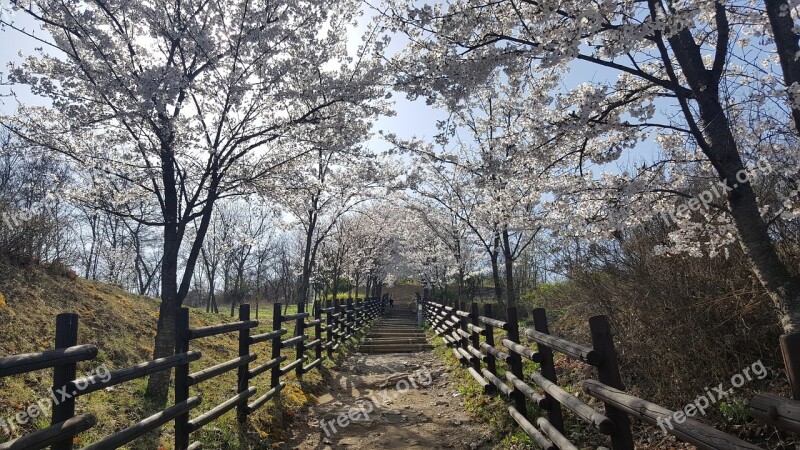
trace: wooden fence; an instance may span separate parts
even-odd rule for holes
[[[426,320],[436,334],[443,338],[456,357],[487,394],[499,393],[513,403],[507,407],[510,416],[539,447],[548,450],[578,450],[565,435],[563,415],[566,411],[607,437],[605,444],[614,450],[632,450],[634,446],[629,415],[656,426],[673,416],[674,412],[624,391],[609,323],[607,316],[594,316],[589,321],[592,346],[588,347],[570,342],[549,334],[545,309],[536,309],[533,313],[533,327],[520,331],[516,308],[507,308],[506,321],[496,320],[490,304],[485,305],[481,316],[478,303],[472,303],[468,311],[464,303],[453,302],[449,304],[423,301],[423,309]],[[662,429],[683,441],[708,450],[736,450],[761,448],[684,415],[682,423],[674,420]],[[787,431],[800,432],[800,402],[768,394],[758,394],[750,401],[750,412],[755,417]],[[554,352],[596,368],[597,378],[583,382],[583,391],[604,404],[603,413],[559,387],[554,364]],[[522,357],[538,363],[540,368],[527,379],[523,374]],[[546,417],[528,417],[528,401],[546,412]],[[536,345],[536,351],[521,342],[521,334]],[[495,330],[502,330],[500,341],[502,349],[495,343]],[[504,363],[504,381],[498,373],[498,362]]]
[[[381,300],[375,298],[364,301],[348,299],[345,303],[327,301],[324,308],[320,303],[313,304],[313,311],[284,315],[280,302],[274,305],[272,331],[252,336],[251,330],[260,324],[250,318],[250,308],[248,304],[240,305],[238,322],[190,329],[188,308],[181,308],[177,318],[175,355],[112,371],[102,376],[96,374],[77,379],[77,363],[94,359],[99,349],[91,344],[78,345],[78,314],[59,314],[56,320],[55,349],[42,352],[0,357],[0,378],[49,368],[53,370],[51,426],[1,444],[0,450],[34,450],[50,446],[54,450],[72,450],[74,436],[94,426],[97,419],[90,413],[75,415],[75,399],[101,389],[175,368],[175,404],[128,427],[87,446],[82,450],[105,450],[116,449],[174,420],[176,449],[201,449],[200,442],[191,442],[191,434],[235,408],[240,423],[269,400],[279,395],[285,384],[280,378],[293,371],[298,378],[321,365],[325,356],[331,357],[338,348],[384,312]],[[188,363],[202,359],[201,353],[190,349],[192,341],[226,333],[238,333],[238,358],[190,374]],[[191,419],[189,413],[201,404],[200,396],[191,396],[191,387],[219,376],[237,369],[237,387],[235,396]],[[270,390],[250,401],[257,393],[257,389],[250,386],[250,380],[268,372],[270,377]],[[250,366],[258,357],[257,346],[271,341],[271,359],[255,367]],[[287,359],[281,350],[295,348],[295,360],[281,367]],[[306,329],[313,329],[313,337],[306,336]],[[294,327],[292,333],[283,324]],[[286,334],[294,335],[284,340]]]

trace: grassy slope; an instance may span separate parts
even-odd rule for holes
[[[149,360],[152,352],[159,300],[131,294],[119,288],[74,277],[63,271],[30,266],[22,268],[0,261],[0,356],[39,351],[53,347],[56,313],[73,312],[80,314],[79,343],[93,343],[100,349],[98,359],[79,364],[79,375],[104,364],[112,370]],[[298,410],[314,399],[312,394],[320,392],[325,383],[325,372],[313,371],[301,383],[288,376],[289,384],[283,392],[280,404],[270,403],[251,416],[248,425],[241,435],[235,421],[235,412],[230,412],[191,437],[206,444],[205,448],[225,449],[268,448],[285,438],[285,425]],[[77,402],[77,412],[91,412],[98,417],[98,425],[76,438],[79,444],[85,445],[144,418],[150,413],[143,396],[146,383],[142,378],[79,398]],[[52,371],[40,371],[0,379],[0,417],[7,418],[47,395],[52,379]],[[236,357],[237,346],[235,333],[194,341],[192,350],[200,350],[204,357],[190,366],[193,372]],[[233,395],[236,383],[234,371],[192,388],[192,395],[201,394],[204,402],[191,415],[196,416]],[[171,448],[171,430],[168,426],[160,435],[131,444],[129,448]],[[192,309],[189,317],[193,327],[230,322],[230,318]],[[272,323],[264,312],[271,312],[271,308],[261,308],[261,324],[253,333],[269,331]],[[260,354],[257,363],[269,360],[270,349],[268,343],[255,345],[252,350]],[[258,389],[257,396],[268,391],[269,377],[267,373],[252,381]],[[49,414],[26,426],[25,431],[49,425]],[[9,439],[0,428],[0,442]],[[293,352],[283,352],[292,360]],[[335,362],[325,360],[328,367]]]

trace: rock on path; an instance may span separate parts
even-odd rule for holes
[[[474,423],[464,408],[464,402],[459,393],[452,388],[447,367],[436,359],[431,351],[416,353],[356,354],[347,359],[338,372],[334,372],[329,392],[319,398],[317,404],[298,418],[294,438],[281,447],[289,449],[487,449],[492,448],[484,425]]]

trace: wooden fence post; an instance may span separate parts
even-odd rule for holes
[[[486,344],[492,347],[495,347],[494,334],[494,327],[489,324],[483,324],[486,333],[485,338]],[[497,378],[496,361],[495,356],[488,352],[485,361],[487,366],[487,370]],[[489,318],[493,318],[492,304],[484,304],[484,315]]]
[[[340,334],[340,324],[341,314],[340,301],[338,298],[334,297],[333,301],[332,301],[334,309],[333,313],[334,313],[332,321],[333,321],[333,329],[332,327],[333,334],[332,336],[335,343],[333,347],[338,347],[338,342],[340,342],[341,335]]]
[[[440,311],[442,316],[446,318],[442,322],[444,326],[445,331],[445,335],[452,338],[452,334],[454,330],[454,326],[448,325],[446,322],[450,321],[452,324],[452,318],[448,318],[449,311],[446,308],[445,301],[446,300],[442,299],[441,307]]]
[[[479,325],[479,306],[477,302],[472,302],[470,311],[471,315],[471,324],[476,327],[480,326]],[[471,332],[471,344],[474,349],[480,350],[480,334],[473,329]],[[481,367],[481,360],[477,358],[473,358],[473,367],[480,375]]]
[[[552,349],[547,346],[537,342],[537,348],[538,352],[541,356],[540,369],[541,374],[547,379],[557,385],[557,376],[554,363],[554,355]],[[547,398],[549,407],[548,412],[548,421],[558,430],[562,433],[564,433],[563,415],[560,403],[554,399],[551,395],[545,393],[545,397]],[[549,328],[547,320],[546,311],[544,308],[536,308],[533,312],[534,326],[535,330],[545,334],[549,334]]]
[[[298,312],[301,316],[296,319],[295,336],[303,336],[305,332],[305,319],[301,314],[305,312],[305,304],[301,302],[298,306]],[[303,360],[305,349],[305,342],[301,340],[295,345],[296,356],[296,360]],[[295,373],[298,380],[301,380],[304,372],[302,362],[299,362],[295,370]]]
[[[353,329],[354,334],[358,332],[361,325],[361,312],[358,310],[359,306],[359,302],[358,298],[353,298],[353,317],[354,331]]]
[[[273,315],[272,330],[275,331],[282,328],[282,303],[276,302],[273,306]],[[270,385],[271,389],[277,388],[279,386],[281,373],[280,363],[276,363],[272,368],[270,374]],[[281,355],[281,343],[282,341],[281,336],[276,336],[272,339],[271,346],[271,358],[276,361]]]
[[[329,309],[333,307],[333,303],[330,299],[325,301],[326,309],[326,351],[329,358],[333,358],[333,347],[335,340],[335,336],[334,323],[335,318],[333,316],[334,312]]]
[[[76,379],[77,369],[77,363],[73,362],[53,367],[52,407],[51,426],[74,417],[75,407],[74,392],[63,392],[68,382]],[[73,313],[61,313],[56,318],[55,348],[60,349],[75,346],[78,342],[78,315]],[[53,450],[71,450],[73,437],[69,436],[51,446]]]
[[[780,336],[779,340],[781,352],[788,380],[795,400],[800,400],[800,333],[785,334]]]
[[[442,317],[446,317],[441,321],[445,331],[445,336],[452,337],[453,328],[445,322],[448,322],[448,318],[447,319],[449,312],[446,308],[446,300],[441,298],[440,308],[440,312]],[[448,346],[452,346],[452,343],[448,345]],[[449,320],[452,322],[452,319]]]
[[[249,390],[249,364],[240,365],[237,371],[237,393],[240,394]],[[250,343],[250,328],[239,330],[238,343],[238,357],[245,357],[249,355]],[[241,402],[237,407],[237,421],[241,424],[245,423],[249,411],[247,402]],[[250,304],[241,304],[239,308],[239,322],[250,321]]]
[[[175,352],[177,354],[184,353],[189,351],[189,340],[187,335],[189,328],[189,312],[188,308],[179,308],[177,312],[175,336],[176,337]],[[189,362],[187,361],[176,366],[175,373],[175,402],[176,404],[186,401],[189,397],[189,384],[188,380],[189,372]],[[190,430],[189,425],[189,411],[176,417],[174,426],[175,432],[175,450],[186,450],[189,445]]]
[[[337,331],[336,338],[339,344],[343,343],[346,329],[345,327],[346,317],[346,309],[344,306],[344,299],[337,299],[336,303],[338,306],[336,322],[336,329]]]
[[[346,338],[349,338],[353,333],[353,299],[348,297],[346,304],[346,317],[345,321],[346,331]]]
[[[356,318],[355,320],[357,329],[361,329],[364,325],[365,322],[364,317],[364,310],[360,308],[363,306],[362,300],[360,298],[356,298],[355,302],[356,314]]]
[[[520,340],[517,311],[515,307],[507,307],[508,326],[507,335],[509,340],[515,343],[519,344]],[[517,352],[509,351],[509,363],[512,374],[521,380],[525,380],[524,379],[521,357]],[[516,410],[523,416],[527,418],[526,398],[522,392],[515,385],[513,394]]]
[[[455,314],[459,320],[457,325],[463,333],[468,333],[467,319],[463,317],[458,314]],[[470,342],[470,340],[462,334],[459,334],[460,339],[461,347],[467,355],[471,355],[468,349]],[[466,303],[462,301],[455,301],[458,306],[457,310],[464,312],[466,312]],[[464,363],[467,364],[476,359],[473,355],[469,360],[465,360]]]
[[[614,344],[610,324],[606,316],[601,315],[592,317],[589,320],[593,346],[603,357],[601,364],[597,366],[598,372],[598,381],[604,384],[620,390],[624,390],[619,368],[618,356]],[[604,403],[606,416],[613,421],[616,426],[615,430],[611,437],[613,450],[634,450],[630,421],[626,413],[608,403]]]
[[[314,318],[316,323],[314,329],[315,336],[315,340],[318,342],[315,349],[315,359],[321,359],[322,357],[323,342],[322,339],[322,325],[321,321],[322,317],[322,305],[320,301],[315,301],[314,306]]]

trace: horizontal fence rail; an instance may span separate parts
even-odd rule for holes
[[[306,373],[320,367],[326,357],[332,358],[341,345],[368,326],[384,313],[383,303],[376,297],[363,300],[327,301],[323,309],[321,302],[314,302],[310,314],[301,303],[296,314],[283,314],[283,304],[275,303],[273,307],[272,331],[259,334],[251,334],[260,321],[250,319],[250,304],[240,305],[238,322],[194,328],[189,327],[189,308],[182,308],[177,313],[175,355],[145,362],[99,375],[77,377],[77,362],[94,360],[98,354],[98,347],[90,344],[78,345],[78,314],[58,314],[56,321],[55,349],[40,352],[0,357],[0,378],[46,369],[53,370],[52,398],[57,399],[59,393],[68,393],[60,401],[52,400],[52,425],[0,444],[0,450],[33,450],[49,447],[55,450],[72,450],[75,436],[95,426],[97,418],[91,413],[75,415],[75,399],[100,390],[164,371],[175,369],[175,404],[83,448],[82,450],[107,450],[119,448],[171,422],[175,424],[175,449],[196,450],[203,448],[200,442],[191,442],[191,435],[229,411],[236,410],[238,423],[244,424],[248,416],[279,395],[287,383],[280,379],[293,371],[299,380]],[[189,367],[191,362],[202,361],[202,353],[189,349],[193,341],[227,333],[238,333],[238,357],[191,373]],[[191,388],[235,370],[237,374],[236,394],[192,418],[192,412],[201,405],[200,395],[191,396]],[[268,373],[270,378],[270,389],[260,395],[250,380]],[[271,344],[270,360],[259,360],[258,346],[265,343]],[[294,349],[294,360],[281,367],[291,357],[283,352]]]
[[[606,316],[596,316],[589,319],[592,346],[588,347],[568,341],[550,334],[545,309],[539,308],[533,311],[533,327],[523,330],[522,334],[534,345],[535,350],[521,341],[516,308],[506,308],[505,321],[495,318],[490,304],[484,305],[482,315],[478,303],[449,302],[443,299],[441,304],[423,297],[422,308],[424,317],[431,330],[443,340],[456,358],[488,395],[500,394],[512,403],[508,407],[509,415],[539,448],[550,450],[578,450],[565,435],[563,412],[567,411],[573,417],[607,437],[600,448],[610,448],[614,450],[634,450],[630,416],[654,425],[673,416],[673,411],[627,393],[624,389],[609,322]],[[664,428],[666,432],[701,449],[718,450],[760,449],[754,445],[688,417],[683,423]],[[754,417],[784,430],[800,432],[800,402],[768,394],[759,394],[751,400],[749,408]],[[554,361],[555,352],[595,368],[597,379],[584,381],[583,388],[586,393],[603,404],[603,413],[571,394],[559,386]],[[538,363],[540,369],[526,377],[521,370],[523,358]],[[537,406],[546,416],[533,418],[529,417],[528,404]],[[501,347],[495,344],[498,333]],[[499,368],[504,369],[501,377]]]

